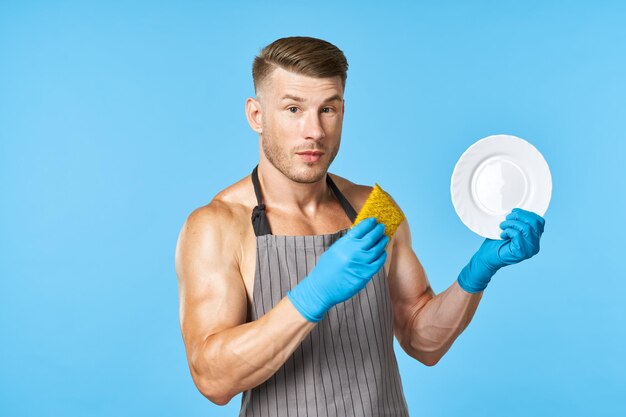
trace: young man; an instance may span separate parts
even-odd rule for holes
[[[391,242],[384,234],[384,225],[371,218],[349,228],[373,187],[355,184],[327,171],[339,149],[344,111],[344,91],[348,64],[342,52],[330,43],[315,38],[294,37],[277,40],[263,49],[252,65],[256,97],[246,100],[246,114],[251,128],[259,134],[260,161],[251,174],[217,194],[209,204],[191,212],[181,231],[176,250],[176,268],[179,281],[181,327],[191,374],[200,392],[216,404],[224,404],[243,391],[241,416],[313,415],[318,416],[408,416],[393,346],[393,335],[409,355],[428,366],[436,364],[471,320],[489,280],[499,268],[536,255],[545,220],[534,213],[515,208],[501,225],[504,240],[486,240],[450,287],[436,296],[412,247],[408,222],[401,223]]]

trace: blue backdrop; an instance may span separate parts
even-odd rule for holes
[[[244,102],[253,93],[251,62],[258,50],[278,37],[298,35],[321,37],[341,47],[349,61],[342,147],[330,171],[364,184],[380,183],[400,203],[410,223],[416,251],[436,292],[447,289],[482,241],[455,216],[448,185],[457,158],[477,139],[502,132],[522,137],[537,147],[549,163],[553,178],[553,193],[539,255],[497,273],[471,324],[436,367],[425,367],[395,346],[411,416],[626,416],[626,360],[624,254],[626,91],[626,7],[617,2],[399,2],[395,3],[243,2],[228,6],[206,2],[68,2],[0,2],[0,338],[0,416],[236,416],[241,396],[220,408],[197,392],[189,373],[179,325],[174,253],[177,235],[187,215],[230,184],[247,175],[258,160],[257,137],[245,121]]]

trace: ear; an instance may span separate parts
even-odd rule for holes
[[[262,133],[262,110],[260,102],[254,98],[248,98],[246,101],[246,106],[245,110],[247,119],[250,126],[254,131],[260,134]]]

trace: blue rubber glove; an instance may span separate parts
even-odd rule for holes
[[[514,208],[500,225],[503,230],[500,236],[503,240],[486,239],[481,246],[461,272],[458,278],[459,285],[467,292],[474,293],[482,291],[486,288],[494,274],[502,267],[520,262],[533,256],[539,252],[540,246],[540,238],[544,230],[545,222],[544,218],[535,213],[518,208]]]
[[[369,281],[383,265],[387,256],[385,249],[389,239],[384,233],[384,224],[378,223],[374,217],[370,217],[361,221],[333,244],[320,257],[312,271],[296,286],[287,295],[296,308],[308,321],[319,322],[331,307],[350,298],[366,286]]]

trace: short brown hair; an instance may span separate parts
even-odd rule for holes
[[[280,67],[286,70],[311,77],[322,78],[340,76],[344,90],[346,85],[348,62],[343,52],[334,45],[326,41],[317,38],[297,36],[281,38],[263,48],[253,62],[252,71],[255,93],[257,93],[260,86],[276,67]]]

